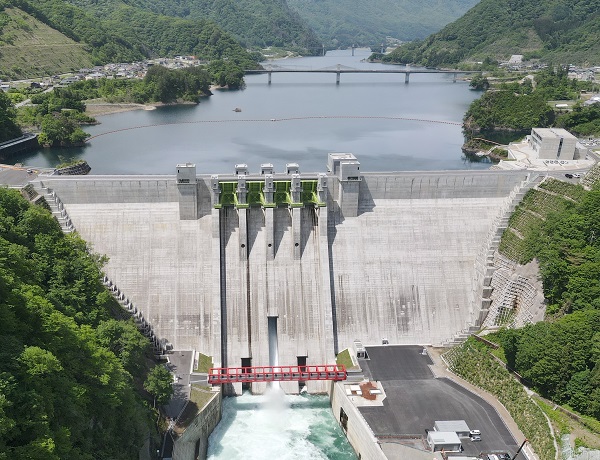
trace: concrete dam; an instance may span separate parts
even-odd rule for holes
[[[443,345],[484,321],[490,296],[487,247],[495,240],[507,209],[531,182],[526,171],[480,171],[364,173],[353,154],[329,154],[327,173],[302,173],[297,164],[288,164],[284,173],[275,172],[272,165],[262,165],[260,173],[250,173],[245,165],[237,165],[231,175],[199,174],[194,164],[178,164],[175,176],[114,176],[40,177],[34,185],[55,194],[76,229],[96,253],[108,255],[105,273],[115,282],[152,328],[156,337],[176,350],[194,350],[213,357],[215,367],[334,364],[336,354],[359,340],[364,344],[424,344]],[[307,381],[308,392],[327,392],[327,382]],[[298,393],[298,382],[280,382],[284,392]],[[252,383],[252,392],[263,393],[267,383]],[[242,393],[241,384],[234,384],[235,393]]]

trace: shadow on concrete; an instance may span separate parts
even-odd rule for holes
[[[274,239],[273,243],[274,247],[274,256],[277,256],[277,254],[285,233],[286,232],[290,231],[291,227],[292,219],[288,209],[286,208],[274,208]]]
[[[251,252],[260,231],[265,226],[265,222],[263,210],[260,208],[249,208],[247,211],[247,235],[248,255]]]
[[[367,183],[364,179],[360,182],[359,191],[358,216],[366,212],[372,212],[376,205],[373,199],[371,192]]]

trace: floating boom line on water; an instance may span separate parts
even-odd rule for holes
[[[131,130],[173,125],[195,124],[214,123],[228,123],[251,122],[281,122],[305,120],[320,119],[366,119],[389,120],[411,121],[462,126],[462,124],[458,122],[439,120],[404,117],[384,116],[365,116],[337,115],[331,116],[315,116],[295,117],[260,119],[234,119],[212,120],[202,120],[162,123],[147,125],[143,125],[113,130],[102,133],[89,137],[86,142],[98,137],[110,134]]]

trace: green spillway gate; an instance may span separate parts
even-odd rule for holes
[[[235,181],[225,182],[219,182],[220,191],[219,202],[214,208],[230,207],[245,208],[252,206],[273,207],[278,207],[282,206],[289,207],[317,206],[320,207],[325,206],[325,203],[319,200],[318,188],[318,180],[301,180],[300,202],[293,203],[291,192],[291,181],[287,180],[285,181],[274,181],[274,192],[273,203],[267,203],[265,197],[264,191],[265,181],[246,181],[247,193],[246,198],[247,204],[242,204],[238,202],[237,193],[237,187],[238,183]]]
[[[251,206],[265,206],[265,199],[263,191],[264,187],[264,181],[257,181],[255,182],[247,182],[247,187],[248,191],[247,196],[247,203]]]

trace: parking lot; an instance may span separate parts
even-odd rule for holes
[[[383,407],[359,407],[360,411],[367,421],[376,436],[426,435],[426,430],[431,430],[436,420],[465,420],[470,429],[481,430],[481,441],[472,441],[468,438],[461,439],[464,450],[462,455],[477,456],[483,453],[506,452],[512,455],[519,449],[517,443],[494,408],[481,398],[447,378],[435,378],[429,366],[433,363],[427,354],[422,354],[423,346],[382,346],[378,347],[367,347],[368,360],[359,360],[366,377],[381,381],[387,397]],[[526,459],[520,454],[517,458],[521,460]]]

